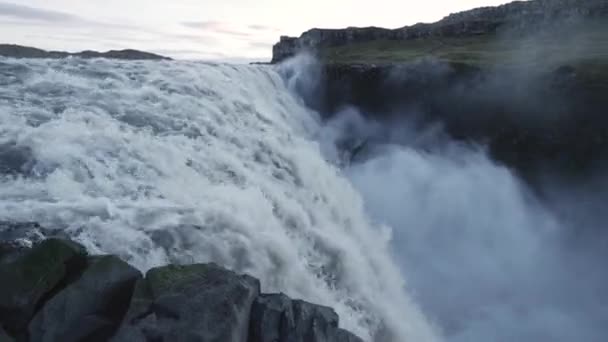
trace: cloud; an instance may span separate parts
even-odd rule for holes
[[[251,48],[269,50],[269,52],[273,45],[273,43],[267,42],[250,42],[249,45]]]
[[[250,61],[249,55],[259,53],[262,49],[269,50],[269,46],[258,41],[263,41],[265,36],[269,36],[272,28],[262,25],[250,25],[219,21],[194,21],[181,23],[181,29],[171,30],[162,30],[157,27],[134,25],[123,20],[99,21],[97,19],[70,13],[69,10],[40,8],[35,6],[16,4],[19,0],[0,0],[0,40],[48,49],[77,51],[91,49],[105,49],[132,48],[140,50],[158,50],[160,41],[161,47],[174,57],[194,58],[198,56],[202,58],[215,60],[226,59],[234,55],[240,55],[243,51],[247,51],[244,61]],[[231,51],[220,55],[218,51]],[[90,40],[91,35],[96,37],[95,41]],[[259,42],[250,42],[255,39]]]
[[[264,25],[257,24],[253,24],[248,26],[249,29],[255,31],[265,31],[276,32],[280,32],[281,30],[277,28]]]
[[[190,21],[186,22],[181,22],[182,26],[192,29],[208,31],[218,34],[222,34],[243,37],[250,37],[256,35],[280,32],[280,29],[260,24],[239,25],[228,22],[214,21]]]
[[[86,22],[86,20],[77,16],[68,13],[25,6],[11,3],[0,2],[0,16],[11,17],[26,20],[54,23]]]
[[[182,25],[189,28],[207,31],[211,31],[215,33],[235,36],[244,37],[249,37],[253,34],[244,30],[240,29],[229,23],[216,21],[201,21],[199,22],[183,22]]]
[[[32,7],[4,2],[0,2],[0,17],[5,17],[12,18],[11,24],[25,26],[39,25],[48,26],[48,25],[61,27],[78,25],[80,27],[86,27],[110,29],[122,30],[141,31],[142,27],[116,23],[108,23],[92,20],[72,14],[64,12]],[[3,20],[2,25],[8,22]]]

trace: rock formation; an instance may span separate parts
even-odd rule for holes
[[[608,0],[532,0],[515,2],[495,7],[486,7],[449,15],[438,23],[414,25],[393,30],[379,28],[311,29],[298,38],[283,37],[273,50],[273,62],[279,62],[303,50],[319,51],[319,65],[300,86],[294,83],[308,105],[329,118],[346,106],[353,106],[372,120],[412,120],[422,124],[440,124],[451,139],[487,147],[492,158],[521,173],[529,180],[546,168],[562,176],[583,177],[599,163],[608,163],[608,121],[605,114],[608,103],[608,62],[605,35],[600,34],[608,28]],[[367,141],[365,146],[385,143],[380,136],[378,141]]]
[[[106,52],[86,51],[76,53],[72,53],[57,51],[47,51],[35,48],[8,44],[0,44],[0,56],[15,58],[50,58],[54,59],[71,57],[90,58],[103,58],[129,60],[169,60],[170,58],[146,52],[134,50],[114,50]]]
[[[292,300],[283,294],[271,294],[269,295],[260,295],[253,303],[251,324],[249,332],[250,341],[263,342],[285,341],[302,342],[314,341],[323,342],[361,342],[361,339],[346,331],[338,328],[339,318],[332,308],[315,305],[299,300]]]
[[[305,32],[298,38],[283,36],[273,48],[273,55],[272,62],[277,63],[293,56],[303,50],[314,50],[326,47],[333,47],[377,40],[405,40],[422,39],[430,37],[451,37],[472,36],[493,33],[501,29],[515,30],[528,33],[548,23],[560,22],[560,24],[590,18],[608,16],[608,2],[604,0],[533,0],[531,1],[518,1],[495,7],[484,7],[450,15],[438,22],[430,24],[421,23],[396,29],[388,29],[373,27],[362,28],[352,27],[341,29],[323,29],[315,28]]]
[[[423,62],[404,65],[324,65],[321,83],[308,102],[329,119],[343,108],[353,105],[365,116],[374,121],[400,122],[400,120],[413,120],[423,128],[438,124],[454,140],[488,147],[488,152],[493,159],[513,169],[533,183],[536,177],[548,169],[555,175],[568,177],[583,178],[599,164],[608,162],[608,120],[605,114],[608,107],[608,78],[602,77],[592,83],[578,67],[564,66],[546,71],[525,73],[508,69],[487,70],[466,65],[450,65],[439,62]],[[382,137],[376,137],[368,146],[385,143]]]
[[[115,256],[89,256],[81,245],[68,240],[54,238],[37,241],[35,237],[45,229],[34,223],[18,223],[0,222],[0,288],[0,341],[42,341],[46,342],[95,341],[190,341],[215,342],[363,342],[360,338],[338,327],[338,317],[333,309],[291,299],[281,294],[260,294],[260,282],[249,276],[237,274],[214,264],[170,265],[149,270],[144,276],[137,270]]]

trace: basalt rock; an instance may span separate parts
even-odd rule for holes
[[[249,342],[363,342],[360,338],[344,330],[338,328],[339,318],[333,309],[296,300],[292,300],[283,294],[270,294],[259,296],[253,305],[249,334]]]
[[[9,246],[11,258],[0,261],[0,342],[19,341],[49,342],[92,341],[146,341],[255,342],[259,341],[292,342],[362,342],[359,338],[344,330],[338,328],[338,316],[332,309],[289,298],[283,295],[260,295],[260,285],[258,280],[249,276],[237,274],[214,264],[199,264],[184,266],[171,265],[152,269],[143,278],[140,272],[114,256],[88,256],[83,246],[67,240],[51,239],[40,241],[32,240],[25,232],[50,231],[34,223],[18,223],[2,222],[0,226],[0,246]]]
[[[146,278],[138,283],[128,312],[121,328],[113,341],[190,341],[213,342],[246,342],[251,305],[259,293],[260,283],[250,276],[241,276],[213,264],[201,265],[170,266],[153,269],[146,274]]]
[[[14,336],[18,336],[23,333],[33,315],[44,305],[47,300],[79,274],[86,264],[86,252],[83,247],[70,241],[55,239],[49,239],[37,245],[30,250],[17,260],[11,263],[0,265],[0,321],[7,332]]]
[[[81,277],[50,299],[36,315],[29,325],[29,336],[32,341],[62,341],[66,342],[75,341],[106,341],[114,334],[126,311],[136,281],[142,277],[140,272],[115,256],[99,256],[89,258]]]

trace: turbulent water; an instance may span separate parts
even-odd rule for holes
[[[389,252],[389,233],[385,226],[374,225],[365,214],[363,200],[337,168],[325,159],[313,137],[320,129],[319,120],[286,87],[279,75],[269,67],[218,65],[183,62],[119,62],[104,60],[0,60],[0,220],[35,221],[69,235],[95,253],[116,253],[143,270],[167,263],[214,262],[261,278],[263,291],[282,291],[291,296],[334,307],[341,316],[341,325],[369,340],[416,341],[435,341],[435,333],[405,292],[404,279]]]
[[[540,182],[533,184],[522,181],[515,172],[491,159],[484,147],[451,139],[442,128],[441,122],[424,122],[418,119],[422,113],[406,108],[396,108],[398,119],[381,119],[378,113],[362,113],[356,108],[346,108],[330,116],[321,129],[320,141],[328,141],[325,154],[338,158],[345,153],[331,146],[351,146],[344,172],[364,199],[366,209],[373,219],[392,228],[391,250],[396,260],[408,279],[408,287],[423,311],[440,329],[443,339],[452,342],[502,342],[575,341],[600,342],[608,340],[608,273],[605,269],[605,261],[608,256],[607,214],[603,208],[608,200],[608,180],[604,169],[598,167],[583,180],[558,178],[548,168],[538,172]],[[472,117],[486,113],[470,113]],[[497,99],[506,98],[495,93]]]
[[[468,342],[605,341],[608,334],[608,295],[605,290],[608,277],[603,261],[608,257],[608,239],[604,227],[608,184],[603,175],[580,192],[552,185],[541,202],[509,169],[490,160],[483,148],[450,141],[438,125],[422,126],[413,120],[386,124],[365,119],[356,108],[345,109],[324,122],[299,99],[314,96],[314,61],[298,59],[276,68],[183,62],[120,62],[104,60],[20,60],[0,59],[0,221],[34,221],[83,243],[93,253],[116,253],[143,270],[168,263],[213,262],[259,278],[265,292],[282,291],[293,297],[334,307],[340,315],[342,326],[373,342],[437,341]]]

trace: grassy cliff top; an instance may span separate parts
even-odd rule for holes
[[[502,33],[463,37],[434,37],[401,41],[393,40],[378,40],[320,49],[320,57],[328,63],[341,64],[387,64],[412,62],[424,58],[433,58],[444,62],[464,64],[481,67],[501,66],[554,68],[565,65],[569,65],[608,80],[608,20],[598,20],[580,25],[569,26],[565,28],[558,27],[531,35],[522,35]]]

